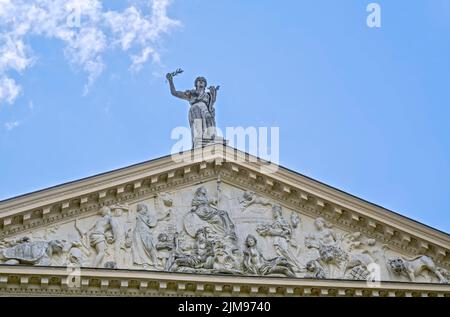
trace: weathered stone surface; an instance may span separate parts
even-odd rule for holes
[[[71,292],[79,294],[109,294],[148,295],[175,292],[188,295],[207,294],[317,296],[321,295],[356,296],[371,294],[375,296],[446,296],[450,295],[449,276],[449,236],[413,221],[280,167],[269,175],[261,171],[261,164],[258,160],[249,161],[244,154],[224,146],[211,145],[201,151],[184,152],[179,161],[167,157],[5,201],[0,203],[0,295],[15,291],[47,294],[47,289],[62,295]],[[14,288],[20,281],[21,289]],[[380,279],[381,285],[374,285]]]
[[[45,265],[78,265],[82,267],[90,267],[215,274],[274,276],[363,280],[373,276],[370,265],[374,264],[380,266],[380,280],[447,283],[448,274],[444,268],[438,268],[430,257],[422,255],[410,259],[406,256],[393,251],[381,243],[356,231],[350,232],[343,230],[321,217],[314,218],[304,214],[300,211],[285,207],[275,200],[239,188],[222,181],[218,192],[217,181],[212,180],[200,185],[178,189],[119,205],[104,206],[84,217],[64,222],[50,228],[37,229],[4,239],[1,245],[0,258],[3,263],[10,264]]]

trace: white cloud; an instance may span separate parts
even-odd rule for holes
[[[5,101],[11,104],[12,104],[17,97],[20,93],[21,91],[21,87],[12,79],[5,76],[4,76],[0,78],[0,102]]]
[[[150,56],[152,56],[152,60],[156,63],[160,63],[160,59],[159,55],[156,51],[149,47],[147,47],[140,53],[142,54],[135,55],[131,55],[132,63],[131,67],[130,65],[130,70],[134,72],[136,72],[140,71],[144,63],[146,63]]]
[[[20,72],[26,68],[31,64],[31,59],[27,57],[26,53],[27,49],[23,41],[12,34],[0,34],[0,72],[3,72],[9,69],[12,69]]]
[[[21,73],[33,65],[34,58],[32,49],[27,43],[27,37],[32,36],[40,36],[45,38],[61,40],[64,44],[64,55],[71,65],[86,72],[88,77],[84,92],[87,93],[92,85],[104,70],[106,66],[102,57],[106,51],[117,49],[127,53],[131,60],[130,70],[139,71],[144,63],[150,59],[157,64],[160,58],[157,50],[158,42],[162,35],[168,33],[173,29],[180,26],[180,22],[169,18],[166,12],[171,0],[148,0],[130,3],[123,11],[110,11],[103,9],[101,0],[0,0],[0,104],[6,102],[13,103],[21,91],[20,87],[10,76],[11,71]]]
[[[20,124],[20,122],[18,121],[14,121],[12,122],[8,122],[4,124],[5,128],[9,131],[19,126]]]

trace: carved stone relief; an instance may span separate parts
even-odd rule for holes
[[[425,270],[433,274],[438,278],[440,283],[448,283],[448,279],[441,273],[442,271],[437,268],[431,258],[425,255],[420,255],[413,258],[396,257],[387,259],[387,265],[389,270],[395,275],[402,275],[407,277],[411,282],[415,282],[418,276],[422,274]]]
[[[281,274],[290,277],[296,277],[295,273],[291,264],[285,257],[281,256],[270,259],[266,259],[258,248],[257,245],[257,239],[252,235],[248,235],[245,242],[244,258],[243,265],[243,272],[255,275],[260,275]]]
[[[55,227],[40,229],[0,241],[0,263],[14,265],[69,265],[115,269],[140,269],[144,270],[209,274],[228,274],[258,276],[282,276],[292,278],[322,278],[364,280],[373,279],[373,266],[378,266],[382,280],[448,283],[449,271],[436,265],[431,258],[425,255],[409,258],[358,232],[346,232],[336,227],[321,217],[314,219],[301,213],[301,210],[292,210],[258,194],[246,191],[225,183],[210,181],[194,187],[180,189],[170,193],[163,193],[138,201],[130,201],[126,204],[101,207],[96,213],[74,220],[69,220]]]
[[[60,240],[40,241],[30,241],[29,237],[24,237],[16,241],[12,242],[9,246],[0,250],[0,258],[4,263],[13,265],[18,264],[22,264],[37,265],[48,266],[52,265],[52,257],[57,254],[61,253],[64,247],[62,242]]]
[[[261,225],[256,228],[256,230],[261,237],[268,237],[272,239],[273,246],[277,254],[285,259],[293,266],[299,271],[301,270],[301,264],[292,250],[293,248],[297,248],[297,244],[292,239],[292,228],[285,219],[282,214],[282,207],[277,204],[272,204],[273,223]]]

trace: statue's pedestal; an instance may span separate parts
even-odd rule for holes
[[[196,138],[194,141],[194,148],[199,148],[211,145],[216,145],[214,144],[221,145],[227,145],[228,143],[228,141],[221,137],[215,137],[214,139],[200,138]]]

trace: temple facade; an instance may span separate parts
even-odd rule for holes
[[[450,239],[449,235],[282,167],[277,166],[222,144],[212,144],[172,156],[168,156],[9,199],[0,202],[0,295],[123,296],[425,296],[450,296]]]

